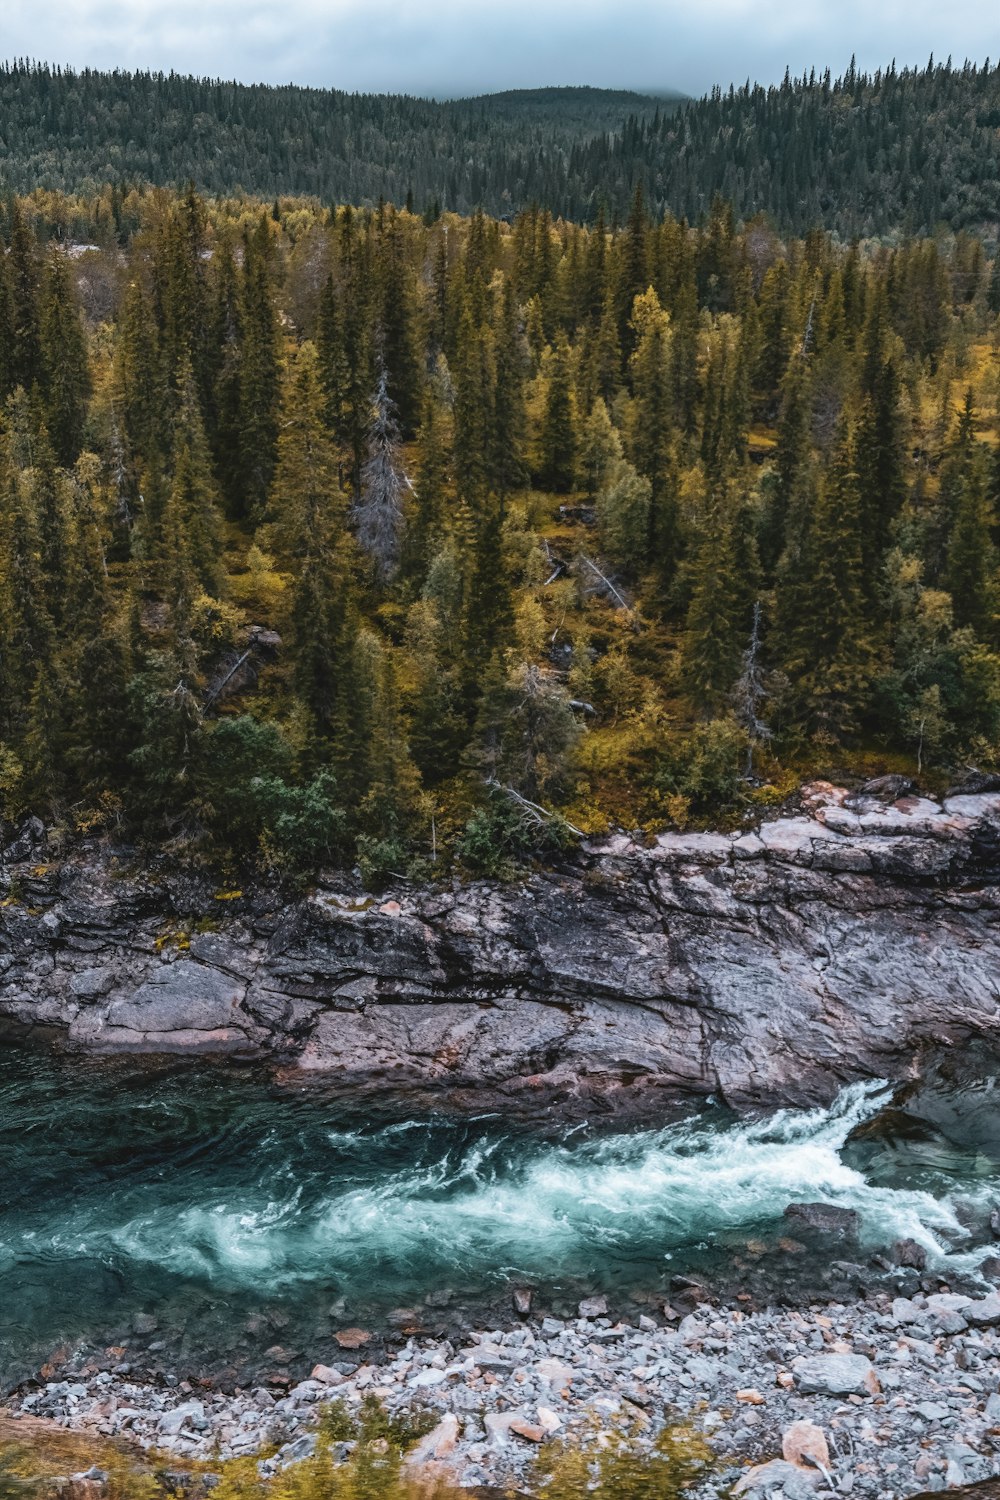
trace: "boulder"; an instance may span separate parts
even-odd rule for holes
[[[815,1356],[802,1356],[792,1362],[797,1389],[805,1393],[839,1396],[853,1395],[874,1396],[879,1393],[880,1387],[874,1367],[866,1356],[850,1354],[823,1353]]]
[[[595,1296],[582,1300],[579,1304],[578,1309],[579,1317],[587,1319],[593,1319],[608,1315],[608,1304],[605,1296]]]
[[[919,1270],[925,1270],[927,1263],[927,1253],[924,1247],[910,1237],[896,1241],[892,1248],[892,1257],[895,1264],[901,1267]]]
[[[816,1490],[821,1480],[820,1472],[811,1473],[783,1459],[777,1459],[753,1467],[746,1472],[732,1489],[732,1496],[761,1493],[770,1496],[784,1496],[786,1500],[814,1500]]]
[[[970,1326],[977,1327],[992,1327],[1000,1325],[1000,1294],[994,1292],[982,1300],[973,1302],[968,1306],[964,1308],[961,1315]]]
[[[457,1444],[459,1435],[459,1422],[456,1414],[448,1412],[432,1430],[421,1439],[409,1453],[406,1461],[408,1465],[418,1465],[446,1458],[452,1454]]]
[[[782,1456],[787,1462],[800,1466],[817,1465],[830,1469],[830,1456],[827,1441],[823,1430],[813,1422],[803,1419],[791,1424],[782,1435]]]
[[[888,774],[868,780],[861,786],[859,796],[870,797],[887,804],[893,803],[912,794],[916,789],[916,784],[911,778],[900,774]]]
[[[198,1400],[191,1400],[164,1413],[159,1419],[158,1430],[162,1436],[174,1436],[180,1433],[185,1426],[201,1427],[205,1421],[205,1412],[203,1403]]]
[[[856,1239],[860,1228],[860,1216],[856,1210],[821,1202],[807,1203],[792,1203],[784,1209],[784,1216],[795,1224],[828,1238],[843,1241]]]

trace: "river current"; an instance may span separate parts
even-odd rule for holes
[[[602,1291],[620,1305],[669,1296],[679,1276],[722,1276],[734,1287],[766,1274],[779,1294],[820,1275],[832,1253],[858,1260],[903,1237],[923,1245],[932,1265],[970,1273],[989,1251],[988,1213],[1000,1196],[1000,1119],[997,1060],[973,1054],[936,1060],[920,1083],[899,1094],[879,1082],[851,1086],[827,1109],[784,1111],[750,1122],[712,1104],[649,1128],[484,1114],[458,1117],[413,1097],[360,1102],[318,1085],[277,1083],[262,1071],[206,1063],[68,1058],[18,1046],[0,1049],[0,1387],[22,1376],[57,1349],[135,1346],[138,1329],[145,1354],[244,1370],[318,1355],[345,1324],[372,1328],[486,1316],[520,1287],[533,1287],[537,1306],[565,1314],[581,1296]],[[802,1247],[783,1212],[789,1202],[819,1200],[853,1208],[861,1215],[861,1248]]]

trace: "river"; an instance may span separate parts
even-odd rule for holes
[[[332,1334],[348,1325],[373,1329],[509,1316],[512,1288],[531,1287],[537,1308],[565,1314],[581,1296],[604,1292],[615,1306],[638,1306],[670,1296],[679,1276],[707,1277],[761,1296],[814,1296],[835,1257],[857,1261],[903,1237],[917,1240],[933,1264],[970,1274],[989,1250],[989,1210],[1000,1201],[1000,1120],[997,1060],[974,1052],[933,1061],[918,1084],[898,1093],[876,1082],[850,1086],[831,1107],[746,1120],[713,1103],[644,1129],[553,1118],[457,1117],[414,1095],[359,1101],[324,1085],[277,1082],[265,1070],[177,1060],[92,1059],[9,1045],[0,1056],[0,1387],[22,1377],[59,1347],[115,1348],[116,1357],[231,1371],[241,1379],[282,1360],[294,1367],[330,1352]],[[789,1202],[819,1200],[859,1211],[862,1247],[803,1243],[782,1212]]]

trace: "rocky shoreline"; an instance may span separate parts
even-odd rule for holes
[[[91,848],[46,864],[38,827],[5,851],[6,898],[0,910],[0,1024],[90,1051],[214,1053],[271,1059],[300,1078],[315,1075],[357,1087],[393,1085],[429,1088],[463,1105],[514,1108],[525,1101],[651,1114],[668,1098],[715,1097],[740,1108],[828,1102],[843,1083],[865,1077],[906,1078],[923,1048],[1000,1036],[1000,792],[972,790],[935,803],[886,778],[855,794],[820,782],[803,790],[799,810],[733,834],[666,834],[646,844],[623,835],[589,842],[561,871],[536,874],[521,884],[452,883],[371,897],[346,878],[322,882],[306,898],[286,904],[272,890],[222,891],[162,867],[140,867],[128,851]]]
[[[629,1324],[613,1321],[600,1298],[581,1304],[578,1318],[533,1320],[455,1340],[410,1337],[393,1350],[371,1357],[365,1329],[342,1331],[343,1357],[290,1388],[272,1385],[223,1393],[168,1380],[152,1386],[131,1373],[125,1349],[109,1350],[103,1359],[80,1356],[44,1383],[22,1389],[10,1402],[10,1416],[46,1419],[98,1437],[121,1438],[174,1464],[269,1453],[261,1468],[266,1475],[313,1452],[317,1414],[334,1397],[351,1409],[373,1394],[391,1411],[419,1408],[433,1417],[432,1429],[412,1459],[469,1487],[523,1484],[541,1444],[578,1432],[589,1421],[635,1427],[648,1440],[666,1420],[687,1422],[708,1440],[718,1463],[704,1494],[735,1493],[797,1500],[848,1495],[886,1500],[971,1484],[1000,1474],[1000,1292],[992,1288],[958,1294],[927,1278],[908,1297],[882,1292],[854,1304],[815,1304],[796,1310],[696,1304],[684,1318],[669,1304]]]

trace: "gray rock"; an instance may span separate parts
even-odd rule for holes
[[[980,1301],[974,1301],[962,1310],[962,1316],[970,1326],[981,1328],[1000,1325],[1000,1294],[995,1292]]]
[[[797,1388],[806,1393],[833,1395],[855,1395],[868,1396],[877,1394],[879,1388],[876,1372],[870,1360],[866,1356],[825,1353],[820,1355],[800,1357],[793,1362],[793,1371]]]
[[[784,1216],[797,1225],[832,1239],[841,1240],[855,1239],[860,1229],[860,1214],[855,1210],[821,1202],[811,1203],[792,1203],[784,1209]]]
[[[782,1459],[777,1459],[755,1467],[745,1474],[732,1489],[733,1496],[763,1493],[769,1497],[783,1495],[786,1500],[814,1500],[820,1477]]]
[[[605,1296],[595,1296],[581,1301],[578,1308],[580,1318],[591,1319],[606,1316],[608,1311],[608,1304]]]
[[[927,1253],[924,1247],[914,1240],[909,1238],[896,1241],[892,1248],[892,1258],[897,1265],[918,1270],[926,1269],[927,1262]]]
[[[158,1426],[160,1434],[167,1436],[179,1434],[184,1427],[202,1423],[205,1419],[205,1411],[203,1403],[198,1400],[191,1400],[163,1414],[159,1420]]]
[[[920,1043],[943,1036],[996,1038],[995,974],[1000,971],[1000,934],[991,874],[1000,832],[1000,794],[964,793],[942,807],[919,797],[883,802],[870,788],[854,809],[835,787],[804,788],[802,815],[768,820],[736,841],[724,835],[664,835],[646,850],[622,834],[590,842],[559,874],[536,873],[526,883],[401,890],[373,903],[324,887],[252,927],[256,893],[228,905],[194,879],[122,877],[123,862],[97,852],[69,860],[48,881],[57,901],[42,917],[27,907],[4,912],[12,937],[3,954],[0,1018],[66,1028],[74,1045],[94,1049],[217,1050],[276,1055],[353,1080],[418,1080],[506,1108],[518,1091],[590,1094],[656,1117],[664,1097],[719,1094],[735,1107],[826,1102],[847,1077],[904,1076]],[[189,955],[156,943],[182,923],[194,934]],[[86,954],[84,991],[74,996],[66,977],[67,960]],[[32,879],[28,845],[10,855],[10,878]],[[852,1237],[849,1219],[818,1232]],[[219,932],[194,931],[209,916]],[[934,934],[934,963],[928,963],[927,933]]]
[[[223,1032],[240,1025],[243,1018],[238,1015],[237,1009],[245,987],[224,972],[182,959],[153,972],[130,999],[114,1002],[108,1012],[107,1027],[132,1033],[139,1038],[159,1038],[173,1034]]]

